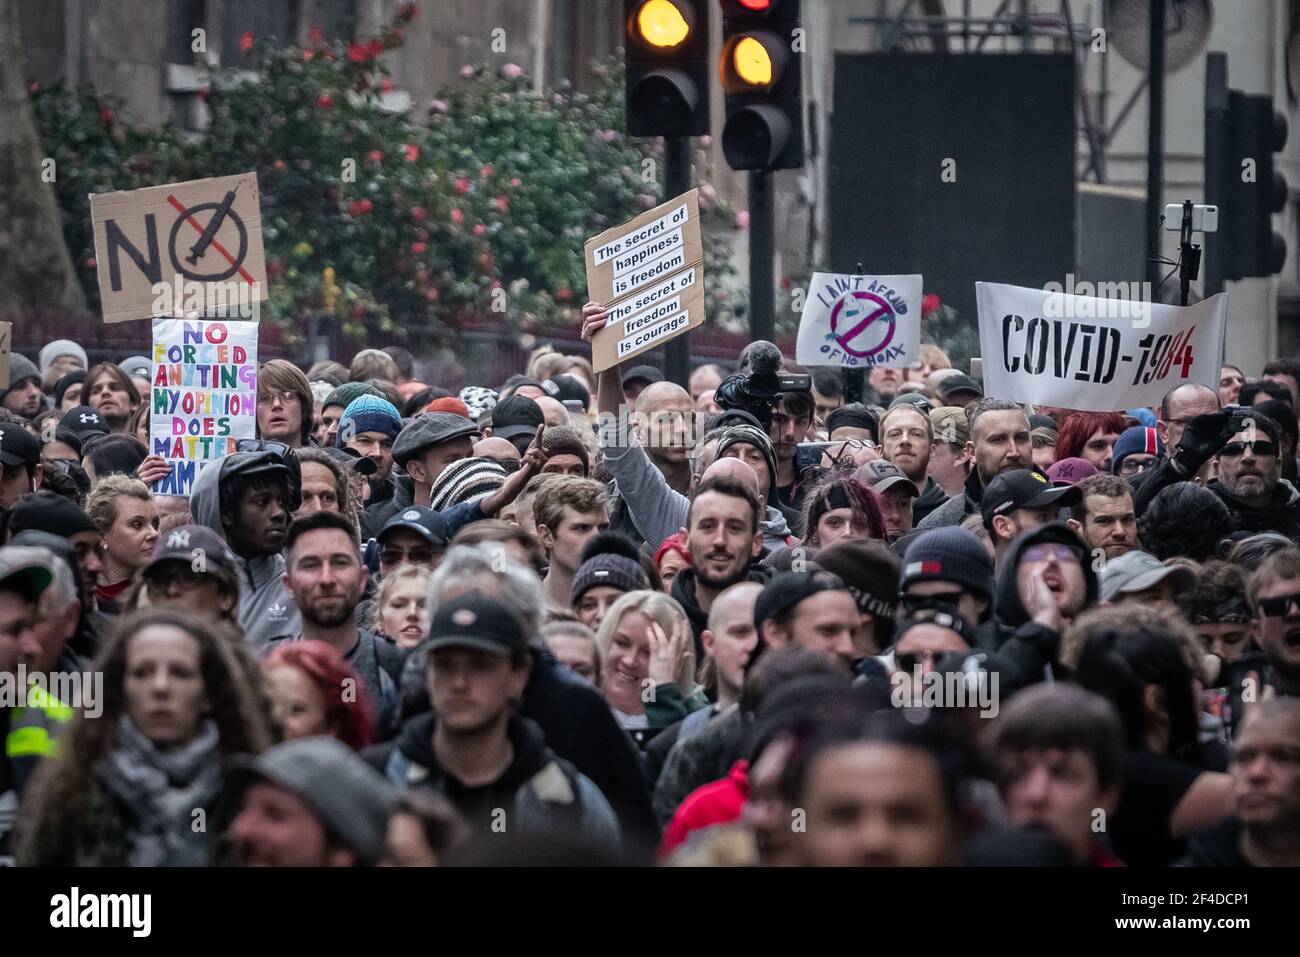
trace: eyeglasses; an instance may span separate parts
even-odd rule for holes
[[[1266,457],[1275,455],[1275,445],[1269,440],[1258,440],[1252,443],[1238,442],[1232,442],[1225,445],[1220,449],[1219,455],[1234,458],[1243,455],[1245,450],[1249,447],[1256,457]]]
[[[1258,603],[1260,611],[1265,617],[1283,617],[1288,615],[1293,605],[1300,609],[1300,591],[1289,594],[1270,598],[1260,599]]]
[[[258,401],[270,405],[277,399],[284,405],[288,405],[292,403],[301,401],[301,397],[295,392],[287,390],[269,390],[258,395]]]
[[[1049,544],[1033,545],[1023,550],[1021,560],[1025,562],[1043,562],[1053,558],[1060,562],[1082,563],[1083,553],[1081,549],[1069,545],[1050,543]]]
[[[1151,462],[1136,460],[1131,456],[1128,456],[1120,463],[1119,472],[1120,476],[1129,476],[1139,474],[1147,468],[1155,466],[1156,462]]]
[[[432,564],[434,557],[434,552],[431,548],[423,547],[417,547],[410,549],[404,549],[394,546],[383,546],[380,551],[380,558],[381,564],[390,566],[406,563],[417,565],[427,565]]]

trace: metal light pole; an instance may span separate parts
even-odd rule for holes
[[[1162,189],[1163,179],[1163,131],[1165,40],[1165,0],[1150,0],[1149,66],[1148,88],[1149,104],[1146,231],[1143,248],[1148,249],[1153,245],[1159,250],[1160,217],[1163,209]],[[1164,267],[1155,256],[1149,256],[1147,274],[1154,296],[1158,296],[1158,289]]]
[[[752,340],[775,340],[775,291],[774,270],[775,248],[775,222],[772,173],[767,170],[753,170],[748,173],[749,225],[749,265],[750,329]]]
[[[665,162],[663,202],[667,201],[687,191],[691,186],[690,137],[664,137]],[[687,388],[690,373],[689,332],[668,341],[664,348],[665,379]]]

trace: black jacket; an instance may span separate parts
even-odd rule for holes
[[[693,631],[696,660],[703,661],[702,633],[707,627],[708,613],[700,608],[696,593],[697,584],[695,568],[687,568],[678,574],[673,582],[670,594],[685,610]],[[764,584],[771,578],[775,571],[771,566],[763,564],[763,555],[750,564],[744,580]]]
[[[926,483],[919,497],[914,500],[912,520],[914,528],[937,508],[944,504],[948,497],[941,486],[928,476],[926,476]]]
[[[984,487],[977,470],[972,469],[964,484],[962,492],[949,497],[935,507],[922,519],[916,517],[916,504],[914,504],[913,527],[921,530],[958,525],[969,515],[977,513],[983,495]]]
[[[1176,866],[1211,867],[1243,867],[1254,866],[1240,853],[1239,844],[1241,822],[1236,816],[1226,818],[1206,829],[1195,833],[1189,838],[1186,853],[1178,862]]]
[[[1205,487],[1216,494],[1226,505],[1238,530],[1250,532],[1276,531],[1292,539],[1300,539],[1300,495],[1290,483],[1279,483],[1268,503],[1263,506],[1250,505],[1227,491],[1217,479],[1208,483]],[[1171,459],[1165,458],[1155,470],[1142,473],[1132,482],[1135,512],[1140,517],[1158,493],[1169,486],[1188,479],[1176,470]]]
[[[386,522],[399,512],[414,504],[414,490],[412,480],[406,476],[399,476],[394,474],[378,487],[372,486],[372,498],[360,515],[361,537],[363,541],[372,538],[376,538]]]

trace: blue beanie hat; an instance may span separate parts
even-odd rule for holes
[[[1143,426],[1134,426],[1124,431],[1116,441],[1112,451],[1112,472],[1118,476],[1123,459],[1131,454],[1149,454],[1161,457],[1165,456],[1165,448],[1155,428]]]
[[[386,434],[394,440],[402,429],[401,417],[396,408],[384,398],[368,394],[364,394],[352,400],[346,407],[339,421],[339,427],[335,446],[341,448],[346,447],[345,435],[353,435],[365,432],[378,432]],[[350,434],[346,426],[349,421],[353,424]]]

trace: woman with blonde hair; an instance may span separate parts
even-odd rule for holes
[[[684,610],[673,598],[658,591],[636,590],[623,595],[610,607],[595,636],[600,663],[600,687],[617,721],[642,746],[655,733],[708,703],[694,680],[693,635]]]
[[[102,568],[96,588],[100,610],[114,614],[116,601],[133,583],[138,573],[150,561],[159,532],[159,517],[153,497],[144,482],[122,475],[110,475],[96,481],[86,501],[85,510],[101,535],[100,550]]]
[[[18,860],[26,866],[203,866],[212,862],[222,827],[211,818],[217,808],[229,755],[261,752],[272,744],[272,733],[260,706],[257,690],[232,650],[241,638],[231,624],[170,609],[149,609],[123,617],[95,662],[93,672],[104,676],[98,713],[77,712],[60,738],[57,756],[45,761],[38,769],[20,807],[16,835]]]

